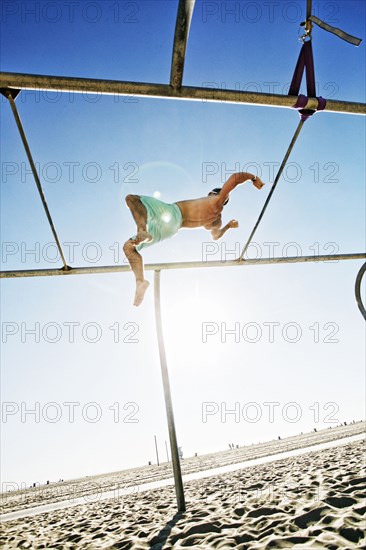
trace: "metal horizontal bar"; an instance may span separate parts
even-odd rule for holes
[[[366,252],[364,253],[355,253],[347,254],[310,256],[290,257],[283,257],[256,259],[221,261],[199,261],[149,264],[145,265],[145,270],[152,271],[156,271],[180,269],[205,268],[232,267],[237,267],[259,265],[288,264],[310,262],[336,261],[343,260],[357,260],[366,259]],[[4,271],[0,272],[0,278],[16,278],[25,277],[79,275],[128,272],[131,268],[127,265],[113,265],[111,266],[97,266],[68,268],[67,270],[63,268],[57,269],[40,269],[30,270]]]
[[[291,108],[296,102],[298,98],[294,96],[249,92],[209,87],[190,87],[184,86],[178,89],[166,84],[145,83],[81,78],[13,73],[1,72],[0,77],[0,88],[11,88],[25,90],[53,91],[58,92],[81,93],[85,92],[112,95],[137,95],[145,97],[151,97],[219,102],[234,103],[253,105],[264,105],[270,107],[286,107]],[[325,111],[338,113],[361,114],[366,115],[366,104],[361,103],[331,100],[327,100]]]

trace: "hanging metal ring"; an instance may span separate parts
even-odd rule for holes
[[[358,307],[366,322],[366,311],[362,301],[361,294],[361,282],[364,274],[366,270],[366,261],[362,266],[358,273],[355,284],[355,295]]]
[[[298,32],[298,38],[300,42],[304,43],[308,41],[311,41],[312,38],[311,33],[312,29],[311,25],[309,28],[308,23],[312,22],[309,22],[306,21],[302,23],[301,22]]]

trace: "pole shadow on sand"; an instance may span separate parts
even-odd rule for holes
[[[149,541],[150,549],[161,550],[166,542],[173,528],[178,522],[181,519],[185,516],[185,512],[178,511],[173,517],[161,530],[160,532]]]

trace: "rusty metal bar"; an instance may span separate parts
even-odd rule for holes
[[[2,72],[0,76],[0,88],[14,88],[24,90],[53,91],[58,92],[81,93],[85,92],[112,95],[136,95],[146,97],[153,97],[214,102],[247,104],[252,105],[262,105],[270,107],[286,107],[291,108],[296,102],[298,98],[294,96],[248,92],[237,90],[229,90],[212,87],[207,82],[207,87],[183,87],[176,89],[169,85],[94,79],[55,76],[8,73]],[[331,100],[327,100],[325,111],[361,115],[366,115],[366,104],[361,103]]]
[[[59,239],[47,204],[40,181],[33,159],[26,136],[12,93],[8,90],[5,94],[10,104],[19,132],[33,175],[43,206],[52,232],[65,269],[67,269],[67,265]]]
[[[175,483],[177,506],[179,511],[186,511],[183,484],[180,463],[176,433],[169,378],[163,333],[161,312],[160,293],[160,269],[154,272],[154,285],[155,313],[156,327],[161,367],[162,378],[167,418],[169,435],[171,450],[172,463]]]
[[[312,13],[312,0],[307,0],[306,5],[306,14],[305,27],[305,31],[308,37],[311,39],[312,35],[312,26],[313,28],[312,21],[310,20]]]
[[[170,81],[170,85],[175,89],[181,88],[182,83],[185,59],[186,48],[192,15],[195,3],[195,0],[179,0],[175,31],[171,70]]]
[[[288,257],[281,257],[257,259],[248,259],[240,261],[236,260],[224,261],[199,261],[149,264],[145,265],[144,269],[150,271],[202,268],[233,267],[280,264],[287,264],[313,262],[339,261],[342,260],[359,260],[366,259],[366,252],[362,253],[358,253],[310,256]],[[26,277],[76,275],[129,272],[131,268],[127,265],[113,265],[109,266],[71,267],[67,269],[62,268],[27,270],[5,271],[0,272],[0,278],[6,279]]]
[[[312,13],[312,0],[307,0],[306,18],[306,20],[308,20],[312,14],[311,11]]]

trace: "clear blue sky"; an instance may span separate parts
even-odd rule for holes
[[[228,443],[245,444],[361,418],[364,410],[364,323],[354,301],[354,282],[362,261],[337,263],[162,272],[162,308],[178,438],[186,456],[228,448]],[[213,103],[24,91],[16,100],[58,234],[71,266],[123,263],[122,244],[136,229],[122,198],[129,193],[152,195],[157,190],[166,202],[202,196],[225,180],[232,171],[247,170],[260,174],[267,186],[260,192],[248,184],[234,191],[223,220],[238,219],[240,228],[227,233],[214,250],[205,230],[182,230],[175,238],[143,251],[146,262],[201,260],[209,250],[209,259],[234,258],[230,250],[240,251],[257,217],[298,122],[298,113],[285,109]],[[40,482],[115,470],[155,460],[154,435],[158,438],[160,457],[166,458],[164,441],[168,439],[155,330],[152,284],[141,308],[132,307],[134,284],[132,273],[110,275],[6,280],[1,283],[2,372],[2,479],[6,482]],[[177,1],[96,2],[6,2],[1,5],[1,71],[167,83],[169,79]],[[365,251],[365,118],[320,112],[307,121],[249,252],[249,256],[286,255]],[[187,51],[183,84],[280,93],[287,93],[300,48],[298,31],[305,12],[305,0],[289,2],[198,2],[195,7]],[[1,233],[3,270],[61,266],[54,256],[53,240],[8,103],[1,97]],[[326,98],[365,102],[365,45],[356,48],[315,26],[313,43],[318,94]],[[349,1],[314,2],[314,14],[329,23],[365,40],[365,2]],[[240,418],[225,414],[225,408],[239,410]],[[240,331],[225,338],[225,328]],[[27,330],[39,331],[39,342]],[[26,411],[39,408],[35,416]]]

